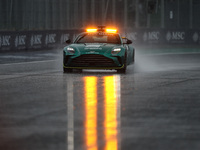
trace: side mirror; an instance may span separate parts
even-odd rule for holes
[[[123,43],[124,44],[132,44],[132,41],[126,38],[127,37],[122,37]]]
[[[131,40],[127,40],[126,44],[132,44],[132,41]]]
[[[69,39],[65,41],[67,42],[65,43],[70,44],[71,42],[71,40]]]

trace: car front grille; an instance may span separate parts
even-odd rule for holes
[[[114,62],[113,60],[106,57],[102,55],[94,54],[89,54],[85,55],[82,55],[73,59],[71,63],[74,65],[72,66],[78,66],[82,67],[80,66],[89,67],[94,67],[92,66],[97,67],[110,66],[114,66]]]

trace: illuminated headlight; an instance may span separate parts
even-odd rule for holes
[[[67,50],[69,53],[74,54],[75,52],[74,48],[68,47]]]
[[[115,48],[112,50],[112,54],[116,54],[120,52],[121,50],[121,48]]]

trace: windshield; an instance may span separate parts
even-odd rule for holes
[[[86,33],[81,35],[80,35],[75,42],[76,43],[110,43],[117,44],[121,44],[121,41],[119,36],[118,34],[102,33],[104,34],[100,33]]]

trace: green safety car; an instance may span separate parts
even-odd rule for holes
[[[84,32],[78,35],[72,44],[70,39],[65,42],[68,43],[68,46],[64,47],[63,54],[63,71],[66,73],[72,72],[74,68],[75,69],[115,69],[120,73],[125,73],[128,65],[132,64],[134,61],[135,53],[135,49],[130,45],[132,41],[128,39],[123,37],[118,33],[116,29],[107,28],[104,26],[100,26],[97,28],[90,28],[85,31],[87,32]]]

